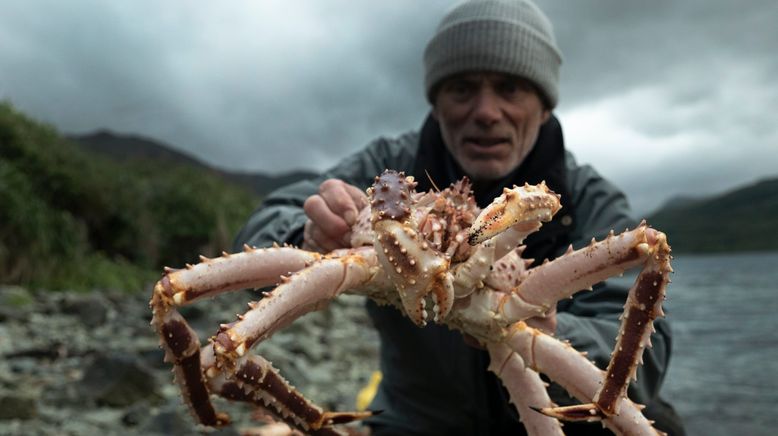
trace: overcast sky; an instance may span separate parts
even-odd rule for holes
[[[208,163],[227,169],[276,173],[300,168],[323,170],[378,136],[392,136],[418,127],[429,108],[423,96],[421,58],[424,46],[452,1],[393,0],[385,2],[302,0],[208,2],[204,1],[0,0],[0,96],[31,116],[52,124],[65,133],[86,133],[103,128],[163,141]],[[774,0],[746,1],[717,0],[677,1],[547,1],[538,2],[552,20],[563,55],[561,98],[556,111],[565,131],[566,143],[581,162],[590,163],[625,190],[639,213],[649,212],[670,196],[711,194],[778,173],[778,3]]]

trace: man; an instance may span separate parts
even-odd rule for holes
[[[425,87],[432,109],[419,132],[412,132],[395,139],[380,138],[319,177],[282,188],[269,196],[237,237],[236,244],[266,246],[274,242],[287,242],[312,250],[325,252],[348,245],[350,227],[366,201],[364,189],[372,183],[373,177],[387,168],[412,174],[419,183],[418,191],[447,185],[467,175],[472,181],[477,202],[482,208],[500,194],[503,187],[544,181],[562,197],[563,210],[527,240],[524,256],[539,261],[561,255],[571,242],[578,249],[594,236],[601,240],[609,230],[635,227],[625,196],[588,166],[579,166],[564,148],[561,127],[551,112],[557,103],[560,57],[550,22],[534,4],[520,0],[479,0],[464,3],[449,11],[424,51]],[[381,367],[384,377],[371,408],[385,411],[369,421],[375,434],[523,434],[522,426],[499,380],[487,370],[489,359],[487,352],[467,345],[460,334],[438,324],[419,329],[395,309],[368,303],[367,307],[381,338]],[[592,292],[579,293],[571,300],[563,301],[546,318],[532,320],[535,326],[568,340],[602,367],[606,367],[618,330],[618,318],[626,298],[626,289],[601,284]],[[630,387],[630,398],[649,406],[648,413],[662,428],[681,435],[682,429],[671,409],[659,400],[658,392],[668,364],[671,347],[670,329],[664,320],[658,320],[652,348],[645,351],[637,382]],[[564,425],[567,434],[596,434],[602,430],[599,425]],[[555,402],[570,403],[569,397],[554,385],[551,392]]]

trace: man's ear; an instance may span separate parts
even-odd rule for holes
[[[551,110],[547,109],[544,109],[542,115],[542,120],[541,124],[542,124],[546,123],[549,119],[551,115]]]
[[[431,114],[433,118],[437,121],[439,121],[439,119],[437,111],[437,106],[433,104],[431,107]]]

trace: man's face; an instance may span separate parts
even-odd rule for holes
[[[548,119],[550,112],[546,110],[534,86],[525,79],[501,73],[467,73],[445,79],[437,92],[432,113],[440,124],[443,139],[447,147],[467,175],[476,181],[488,181],[502,178],[519,166],[531,150],[537,138],[540,126]]]

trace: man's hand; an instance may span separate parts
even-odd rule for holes
[[[350,246],[351,227],[356,221],[359,211],[368,204],[367,196],[362,190],[339,179],[328,179],[319,186],[319,193],[308,198],[304,204],[304,210],[308,218],[304,230],[303,249],[325,253],[338,248],[344,248]]]

